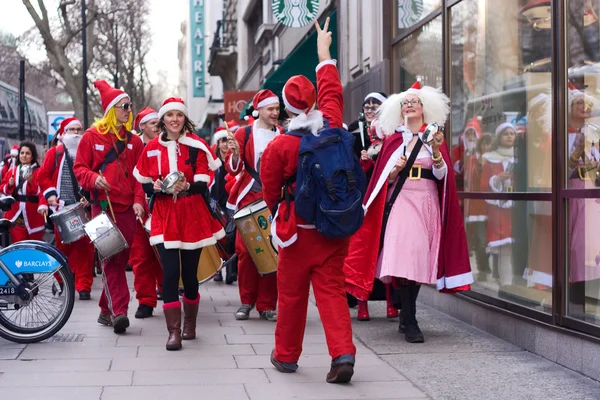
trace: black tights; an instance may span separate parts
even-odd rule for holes
[[[160,256],[163,269],[163,300],[165,304],[179,300],[179,292],[178,292],[180,276],[180,268],[181,270],[181,276],[184,287],[184,294],[187,299],[192,300],[197,299],[198,293],[198,282],[197,273],[198,265],[202,249],[187,250],[171,249],[165,249],[164,244],[157,244],[157,248]]]

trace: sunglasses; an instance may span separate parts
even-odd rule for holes
[[[133,105],[130,101],[130,103],[124,103],[119,106],[118,107],[122,109],[127,111],[128,110],[132,110]]]

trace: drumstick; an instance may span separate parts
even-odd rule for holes
[[[105,189],[105,194],[107,198],[107,200],[111,213],[114,222],[116,223],[116,220],[113,208],[108,194],[108,190]],[[99,172],[100,177],[103,177],[103,174],[101,170]]]
[[[361,114],[359,117],[359,134],[361,139],[362,147],[363,150],[366,150],[365,146],[364,131],[364,123],[362,117],[363,119],[363,115],[361,112]]]

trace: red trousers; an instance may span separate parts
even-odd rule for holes
[[[238,285],[241,303],[251,305],[255,305],[258,312],[270,310],[275,310],[277,306],[277,274],[260,275],[238,231],[236,239],[235,248],[238,258]],[[240,203],[239,208],[242,208],[254,201],[263,198],[260,193],[249,192]]]
[[[10,233],[11,239],[11,243],[15,243],[26,240],[39,240],[39,241],[43,240],[44,230],[37,232],[29,234],[25,226],[16,226],[11,229]]]
[[[318,309],[323,325],[330,356],[334,359],[342,355],[355,355],[356,349],[352,340],[352,329],[345,288],[345,276],[343,270],[344,260],[348,253],[349,239],[328,239],[313,229],[298,228],[298,240],[289,247],[280,249],[277,276],[279,294],[278,317],[275,332],[275,359],[284,362],[297,362],[301,355],[307,315],[310,284],[312,283]]]
[[[75,288],[77,292],[86,291],[91,292],[93,279],[94,247],[87,236],[85,236],[75,242],[68,244],[63,244],[58,233],[58,229],[55,229],[56,248],[64,254],[75,277]]]
[[[103,290],[99,302],[101,313],[115,316],[127,314],[130,297],[126,274],[126,265],[129,259],[130,248],[132,244],[137,223],[131,206],[123,212],[115,212],[116,224],[126,241],[130,247],[117,254],[101,263],[103,284]],[[102,212],[100,206],[94,205],[92,209],[92,215],[95,216]],[[112,220],[110,211],[106,212]]]
[[[134,287],[136,294],[136,298],[140,305],[146,305],[155,308],[157,304],[157,296],[156,289],[162,290],[163,271],[160,263],[155,255],[155,251],[149,243],[149,238],[143,226],[137,221],[135,234],[130,253],[129,264],[132,266],[134,275]]]

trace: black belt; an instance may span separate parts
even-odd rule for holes
[[[39,199],[38,196],[31,195],[29,196],[21,195],[18,195],[14,196],[16,201],[21,202],[39,203]]]
[[[429,169],[422,168],[419,164],[415,164],[417,165],[413,165],[410,171],[408,176],[408,180],[414,180],[427,179],[436,181],[438,180],[433,173],[433,170]]]

